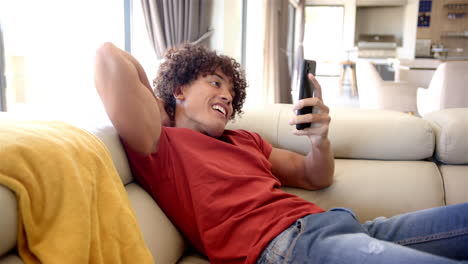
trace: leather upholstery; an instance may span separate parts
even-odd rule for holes
[[[0,238],[0,257],[7,252],[15,246],[17,241],[17,203],[16,198],[13,192],[2,185],[0,185]]]
[[[362,222],[380,216],[387,216],[453,203],[468,202],[466,187],[468,183],[468,161],[462,164],[449,164],[465,156],[459,153],[467,153],[467,145],[460,143],[466,139],[466,133],[458,133],[456,128],[447,127],[445,122],[465,122],[463,118],[468,109],[461,110],[461,115],[456,111],[444,111],[430,121],[399,112],[379,110],[353,109],[331,109],[331,117],[330,138],[336,159],[335,180],[334,184],[326,189],[318,191],[308,191],[299,189],[284,187],[285,190],[298,195],[327,209],[334,207],[348,207],[355,211]],[[103,141],[111,153],[114,164],[125,186],[146,242],[157,263],[204,264],[209,263],[204,257],[192,252],[187,254],[187,245],[175,226],[169,220],[149,195],[133,180],[124,151],[115,130],[109,122],[85,128]],[[309,146],[306,138],[292,135],[292,127],[286,123],[293,114],[291,105],[276,104],[254,109],[246,109],[242,118],[228,125],[230,129],[242,128],[258,132],[276,147],[286,148],[302,153],[307,153]],[[0,187],[0,264],[20,263],[14,252],[16,223],[16,203],[14,195],[8,190]],[[437,133],[449,133],[456,144],[436,155],[448,164],[438,164],[429,160],[437,149],[447,143],[436,138]],[[433,123],[438,120],[440,128],[435,127]]]
[[[436,157],[440,162],[451,164],[468,164],[468,142],[467,138],[468,132],[468,108],[452,108],[446,109],[437,112],[433,112],[425,116],[425,119],[429,120],[436,134],[436,150],[435,148]]]

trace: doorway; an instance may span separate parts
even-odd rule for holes
[[[347,59],[349,55],[344,48],[344,6],[305,6],[304,47],[304,59],[317,60],[317,68],[316,72],[317,78],[323,89],[323,98],[326,104],[330,106],[334,105],[355,107],[359,106],[357,99],[340,92],[339,82],[341,70],[340,62]]]

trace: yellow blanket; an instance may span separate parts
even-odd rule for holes
[[[144,241],[124,188],[105,146],[93,135],[88,132],[61,122],[51,121],[8,121],[0,119],[0,183],[14,191],[18,199],[19,213],[18,248],[20,256],[25,263],[147,263],[153,263],[153,259]]]

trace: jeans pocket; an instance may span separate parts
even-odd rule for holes
[[[276,237],[271,241],[261,254],[256,263],[258,264],[263,263],[267,264],[274,263],[283,263],[295,239],[301,231],[304,226],[303,220],[299,219],[293,224],[282,232]]]
[[[333,208],[328,211],[343,211],[349,213],[355,220],[359,220],[358,219],[354,212],[351,210],[347,208],[339,207],[335,207],[337,208]]]

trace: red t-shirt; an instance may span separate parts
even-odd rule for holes
[[[220,138],[214,138],[189,129],[163,127],[157,152],[147,156],[139,155],[124,143],[135,178],[145,190],[149,192],[164,212],[196,249],[206,255],[212,263],[255,263],[259,255],[272,239],[297,220],[305,215],[322,212],[321,208],[298,197],[280,190],[281,183],[271,172],[271,164],[268,159],[273,147],[257,134],[242,130],[226,130]]]

